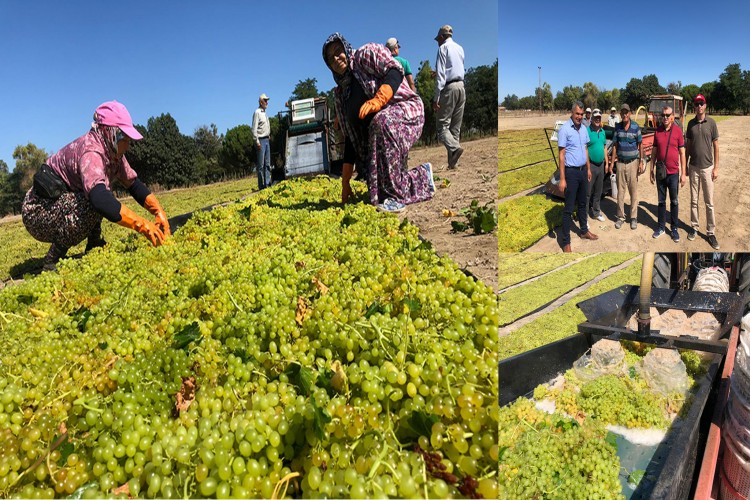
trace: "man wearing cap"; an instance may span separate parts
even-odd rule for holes
[[[719,151],[718,141],[719,137],[718,129],[714,120],[707,116],[707,108],[706,99],[702,94],[698,94],[693,101],[696,112],[696,116],[687,123],[686,145],[691,194],[691,229],[688,234],[688,239],[692,241],[696,237],[699,226],[699,201],[700,191],[703,190],[703,198],[706,206],[707,236],[710,245],[717,251],[720,247],[715,235],[715,219],[713,197],[714,183],[718,177]]]
[[[54,270],[58,261],[67,254],[68,249],[87,239],[86,251],[105,245],[100,232],[103,218],[141,233],[155,246],[161,245],[170,234],[169,223],[164,211],[156,198],[139,178],[124,156],[132,141],[139,140],[143,137],[133,125],[130,115],[125,106],[115,100],[101,104],[95,111],[93,122],[89,131],[48,158],[34,177],[34,183],[27,193],[22,206],[22,220],[29,233],[37,240],[52,244],[44,259],[43,270]],[[155,223],[145,220],[117,200],[110,190],[115,181],[127,190],[137,202],[155,216]]]
[[[616,114],[617,109],[613,106],[610,110],[610,114],[608,118],[608,126],[613,127],[615,127],[619,120]]]
[[[412,73],[409,62],[404,58],[399,56],[400,50],[400,45],[397,39],[392,37],[387,40],[386,44],[386,48],[388,48],[396,61],[400,63],[404,70],[404,75],[412,91],[416,93],[416,89]]]
[[[463,149],[460,145],[460,131],[463,117],[465,101],[464,76],[464,49],[452,39],[453,31],[451,25],[443,25],[435,38],[439,46],[436,61],[436,72],[437,86],[433,107],[436,113],[438,138],[445,145],[448,155],[448,169],[456,168]]]
[[[615,224],[615,229],[620,229],[625,222],[625,215],[624,206],[626,189],[630,197],[630,226],[633,231],[637,228],[638,200],[637,188],[638,176],[646,170],[642,150],[642,133],[640,127],[630,119],[631,113],[629,104],[621,104],[621,122],[616,125],[612,140],[612,151],[609,164],[609,173],[612,173],[616,159],[617,205],[617,220]]]
[[[606,153],[606,133],[602,127],[602,115],[600,109],[593,109],[592,123],[588,131],[590,141],[588,145],[588,151],[591,173],[591,177],[588,187],[588,194],[587,199],[589,204],[591,217],[600,221],[606,220],[600,209],[600,203],[603,189],[604,173],[609,170],[608,159]]]
[[[252,128],[252,133],[255,138],[257,151],[257,164],[258,186],[260,190],[270,186],[271,182],[270,153],[270,124],[265,111],[268,105],[269,97],[264,93],[259,96],[259,106],[255,111],[253,115]]]
[[[592,113],[592,109],[588,107],[585,110],[585,115],[582,121],[582,125],[587,128],[589,128],[591,124]]]
[[[570,228],[572,224],[572,214],[576,206],[580,225],[580,237],[584,239],[595,240],[599,238],[588,229],[587,205],[588,185],[592,175],[590,167],[587,145],[590,141],[588,129],[582,125],[583,111],[583,104],[578,100],[572,107],[570,119],[562,125],[558,133],[558,139],[560,174],[559,188],[565,193],[565,201],[560,242],[564,252],[571,252],[570,237]]]
[[[683,135],[681,128],[674,123],[674,112],[670,106],[665,106],[661,115],[662,123],[658,127],[654,136],[653,150],[650,161],[650,182],[657,185],[658,193],[658,226],[652,238],[658,238],[665,233],[666,225],[666,197],[668,191],[670,200],[671,237],[674,242],[680,242],[678,230],[678,197],[679,187],[684,185],[686,181],[686,160]],[[666,175],[663,179],[656,179],[655,163],[663,163]]]

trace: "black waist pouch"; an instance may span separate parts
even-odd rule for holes
[[[35,194],[43,198],[54,200],[58,198],[64,193],[69,191],[68,187],[62,179],[47,165],[43,164],[33,177],[33,186]]]

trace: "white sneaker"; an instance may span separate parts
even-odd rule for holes
[[[435,194],[436,188],[433,176],[431,163],[426,163],[425,166],[425,170],[426,170],[429,182],[429,187],[431,192]]]
[[[594,217],[598,220],[604,222],[606,219],[604,215],[600,213],[597,217]]]
[[[377,205],[378,210],[389,213],[396,213],[403,212],[407,206],[392,199],[388,198],[381,204]]]

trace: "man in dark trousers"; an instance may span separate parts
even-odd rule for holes
[[[668,190],[670,201],[671,237],[674,242],[680,242],[678,230],[678,197],[679,187],[686,184],[686,160],[683,135],[680,127],[674,124],[674,112],[670,106],[663,107],[662,122],[655,133],[652,153],[650,163],[650,179],[652,184],[656,183],[658,191],[658,227],[652,236],[656,239],[665,233],[666,225],[666,198]],[[662,179],[657,178],[656,169],[656,164],[661,164],[666,174]]]
[[[580,237],[584,239],[595,240],[599,238],[588,229],[587,204],[588,184],[591,179],[591,172],[587,147],[589,140],[588,129],[582,125],[584,110],[582,102],[577,101],[572,106],[570,119],[562,125],[558,133],[558,139],[560,174],[559,188],[565,193],[565,201],[561,237],[562,252],[571,252],[570,237],[570,229],[572,222],[572,214],[576,205],[580,226]]]

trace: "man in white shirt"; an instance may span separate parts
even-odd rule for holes
[[[436,63],[436,72],[437,86],[433,107],[436,113],[438,138],[446,147],[448,154],[448,168],[452,169],[456,167],[463,150],[459,142],[465,102],[464,75],[464,49],[452,39],[452,31],[451,25],[443,25],[435,38],[439,46]]]
[[[610,114],[608,118],[608,126],[613,127],[619,122],[618,118],[616,114],[616,107],[612,106],[610,110]]]
[[[254,112],[252,124],[252,133],[255,138],[257,150],[257,163],[258,185],[259,191],[270,186],[271,182],[270,151],[270,124],[265,112],[268,105],[269,97],[264,93],[259,96],[259,107]]]

